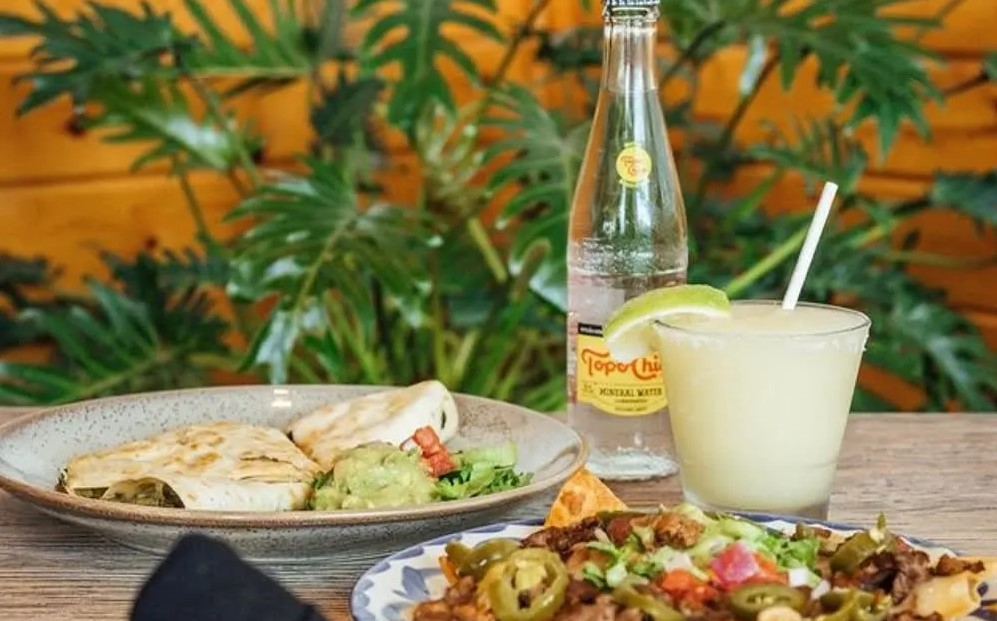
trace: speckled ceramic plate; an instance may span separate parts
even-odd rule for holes
[[[484,526],[456,534],[439,537],[396,553],[377,564],[363,575],[354,587],[351,599],[351,611],[356,621],[410,621],[415,604],[442,596],[447,584],[437,561],[444,554],[446,544],[455,539],[472,546],[490,539],[505,538],[522,539],[540,529],[541,520],[522,520]],[[997,621],[991,609],[997,604],[997,584],[984,583],[979,586],[983,600],[981,608],[968,618],[973,621]],[[795,523],[776,516],[752,513],[741,515],[769,527],[791,533],[795,528]],[[927,541],[906,537],[907,541],[934,556],[945,554],[955,555],[954,551]],[[858,528],[830,522],[808,521],[808,523],[846,534],[854,533]]]
[[[194,530],[225,539],[245,557],[260,560],[289,560],[332,556],[348,553],[383,553],[426,538],[494,521],[534,497],[561,484],[585,462],[585,445],[575,432],[554,418],[513,405],[477,397],[454,395],[461,413],[459,435],[448,444],[455,448],[512,441],[519,447],[519,470],[535,473],[528,486],[482,497],[406,508],[362,511],[256,513],[252,512],[221,512],[135,506],[75,497],[55,491],[59,472],[73,455],[107,448],[183,425],[229,420],[280,427],[321,405],[385,389],[374,386],[247,386],[160,392],[102,399],[49,409],[22,417],[0,427],[0,488],[59,519],[89,528],[125,545],[162,555],[180,534]]]

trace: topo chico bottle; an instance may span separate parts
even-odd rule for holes
[[[570,213],[568,252],[568,410],[570,424],[585,437],[590,447],[589,470],[604,479],[644,479],[674,474],[678,469],[670,454],[670,437],[660,359],[655,354],[624,365],[613,362],[602,340],[602,327],[609,314],[627,300],[651,289],[685,282],[688,254],[685,212],[657,88],[655,53],[658,0],[604,0],[604,48],[601,84],[595,114]]]

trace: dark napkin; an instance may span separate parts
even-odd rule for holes
[[[131,621],[327,621],[312,606],[306,605],[269,576],[245,562],[225,543],[203,535],[193,534],[182,537],[141,588],[130,617]]]

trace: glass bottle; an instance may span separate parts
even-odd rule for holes
[[[667,402],[657,354],[624,365],[613,364],[601,338],[602,327],[609,314],[627,300],[649,290],[685,282],[688,260],[687,230],[684,206],[659,96],[655,63],[658,0],[603,0],[604,44],[601,86],[586,150],[570,213],[568,249],[568,410],[569,423],[585,437],[590,447],[589,469],[600,478],[612,480],[637,480],[672,475],[678,468],[671,454]]]

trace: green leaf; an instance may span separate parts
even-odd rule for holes
[[[984,73],[990,81],[997,82],[997,52],[990,52],[984,57],[983,64]]]
[[[815,301],[832,301],[835,295],[860,299],[859,308],[871,317],[873,326],[865,357],[865,362],[887,370],[925,389],[928,394],[927,410],[944,411],[952,400],[958,400],[962,409],[970,411],[993,411],[997,392],[997,359],[984,343],[977,328],[964,317],[943,304],[941,292],[920,284],[904,271],[904,266],[879,261],[877,247],[855,249],[847,232],[826,236],[807,282],[806,295]]]
[[[580,71],[595,67],[601,67],[602,61],[602,28],[591,26],[580,26],[557,32],[539,31],[539,43],[536,54],[537,59],[548,63],[556,70],[560,72]]]
[[[63,19],[45,2],[35,2],[40,17],[33,19],[0,12],[0,37],[33,37],[41,39],[30,54],[36,65],[35,71],[17,76],[17,80],[25,80],[31,83],[31,91],[18,107],[18,114],[24,114],[64,96],[69,96],[75,104],[81,104],[89,100],[97,85],[113,80],[129,80],[137,76],[154,75],[170,78],[177,70],[166,63],[168,54],[191,47],[191,41],[175,29],[168,14],[157,12],[144,1],[138,13],[91,2],[72,19]]]
[[[271,381],[280,382],[286,378],[291,354],[303,335],[326,330],[330,322],[321,302],[329,291],[351,292],[368,276],[376,279],[412,326],[422,321],[422,300],[427,288],[419,246],[432,236],[416,212],[380,204],[363,207],[339,165],[308,158],[309,175],[305,177],[286,176],[264,186],[232,212],[229,219],[248,220],[254,224],[239,240],[228,290],[235,297],[254,301],[276,296],[279,301],[256,338],[244,365],[267,365]]]
[[[427,102],[436,101],[452,111],[456,109],[450,89],[440,69],[440,61],[444,59],[456,65],[472,80],[480,79],[475,63],[453,35],[443,33],[444,28],[460,27],[467,37],[484,37],[500,42],[505,39],[492,22],[480,17],[480,9],[484,9],[493,17],[496,11],[494,0],[359,0],[353,10],[354,15],[360,17],[374,16],[374,21],[366,32],[361,52],[362,65],[368,73],[397,63],[400,67],[400,77],[393,90],[387,113],[387,120],[409,133]],[[470,11],[476,6],[479,11]]]
[[[885,156],[894,142],[901,123],[909,120],[925,136],[929,130],[922,106],[929,99],[941,100],[941,93],[931,82],[924,68],[924,61],[938,57],[919,45],[900,39],[895,31],[901,26],[938,27],[938,20],[908,17],[886,10],[902,5],[909,0],[823,0],[819,2],[800,3],[789,0],[663,0],[662,9],[681,46],[700,45],[704,53],[711,53],[735,41],[750,42],[758,49],[758,40],[767,41],[774,50],[784,88],[788,89],[794,81],[804,60],[812,56],[817,59],[817,85],[831,89],[839,105],[854,105],[849,124],[854,126],[871,117],[878,125],[881,158]]]
[[[842,195],[850,195],[857,190],[858,183],[868,166],[868,158],[860,143],[832,119],[814,120],[805,124],[794,117],[792,135],[787,135],[773,126],[771,130],[774,137],[768,143],[753,145],[746,150],[747,156],[776,164],[780,167],[802,173],[809,182],[821,184],[828,180],[839,184]]]
[[[22,311],[30,307],[49,307],[61,305],[64,300],[57,299],[51,300],[38,299],[38,292],[50,286],[57,273],[43,257],[20,258],[0,251],[0,351],[7,348],[34,342],[39,339],[39,332],[31,325],[18,317]]]
[[[305,30],[299,18],[295,0],[268,0],[270,27],[266,27],[244,0],[228,0],[228,4],[251,42],[250,48],[237,42],[217,26],[215,18],[208,12],[205,0],[184,0],[186,9],[203,33],[203,45],[192,49],[181,58],[184,66],[201,75],[241,77],[246,78],[228,92],[232,95],[260,85],[280,85],[308,75],[313,68],[305,40]]]
[[[520,191],[505,206],[499,217],[500,227],[515,226],[515,236],[509,263],[510,271],[515,275],[521,271],[527,251],[540,240],[546,240],[550,251],[531,279],[530,286],[535,293],[562,311],[567,306],[565,257],[567,234],[567,219],[588,131],[587,124],[567,129],[563,122],[542,107],[532,94],[522,87],[513,86],[496,93],[494,114],[484,123],[505,129],[508,135],[488,148],[486,159],[514,158],[498,170],[488,182],[493,194],[510,184],[516,184]]]
[[[935,205],[948,207],[969,215],[981,225],[997,228],[997,171],[993,170],[983,173],[939,173],[935,175],[935,182],[930,193],[930,199]]]
[[[311,123],[320,141],[334,147],[350,146],[356,144],[359,137],[364,144],[370,146],[374,145],[373,120],[375,105],[384,86],[383,82],[375,77],[364,77],[351,81],[342,70],[336,86],[323,92],[321,101],[311,114]]]
[[[937,26],[936,21],[899,16],[882,10],[907,2],[904,0],[830,0],[804,5],[795,11],[786,11],[789,0],[771,2],[769,13],[759,12],[757,21],[744,27],[778,42],[783,69],[783,86],[788,89],[801,60],[811,54],[819,60],[817,84],[833,89],[839,104],[856,104],[849,124],[856,125],[868,117],[878,121],[881,159],[885,157],[894,143],[901,122],[909,119],[924,136],[930,129],[923,114],[923,103],[930,98],[941,101],[941,93],[930,81],[922,62],[933,55],[915,44],[900,40],[896,34],[897,27],[906,25]]]
[[[209,120],[195,117],[185,96],[176,83],[161,83],[147,78],[136,82],[113,81],[100,84],[92,95],[104,106],[96,115],[86,121],[87,126],[110,130],[101,139],[112,143],[133,142],[152,143],[152,147],[132,165],[135,170],[158,160],[175,160],[186,167],[201,167],[227,171],[237,163],[240,144],[245,143],[253,147],[259,143],[243,133],[231,122],[232,128],[221,128]]]
[[[32,308],[25,312],[25,318],[55,345],[59,365],[41,366],[0,362],[0,400],[21,404],[65,403],[114,394],[203,384],[205,367],[197,362],[199,356],[223,357],[227,351],[221,340],[228,325],[213,314],[211,303],[205,294],[193,288],[170,290],[161,285],[157,264],[146,257],[131,267],[119,259],[118,274],[129,268],[146,276],[134,296],[93,281],[87,283],[93,299],[93,308],[76,305],[63,309]]]

